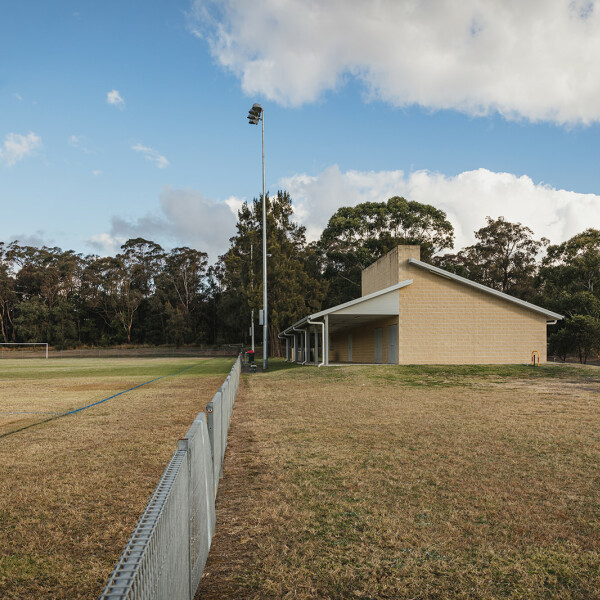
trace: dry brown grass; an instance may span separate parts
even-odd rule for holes
[[[217,531],[199,594],[200,598],[419,598],[521,598],[600,598],[600,410],[598,369],[455,368],[347,367],[324,370],[294,368],[246,377],[236,407],[217,505]]]
[[[106,581],[176,446],[176,440],[184,434],[197,413],[202,410],[223,380],[233,361],[224,359],[202,363],[197,359],[120,359],[76,364],[70,371],[68,361],[40,361],[38,372],[25,360],[24,372],[9,368],[9,360],[0,365],[0,410],[17,407],[23,410],[63,409],[88,404],[142,382],[193,364],[200,365],[175,377],[166,378],[84,411],[30,428],[0,440],[0,467],[2,490],[0,498],[0,597],[4,599],[69,599],[98,597]],[[11,424],[3,421],[1,426],[7,431]]]

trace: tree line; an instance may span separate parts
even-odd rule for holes
[[[157,243],[141,238],[127,240],[115,256],[84,255],[54,247],[39,247],[0,242],[0,339],[5,342],[46,342],[60,348],[85,345],[104,346],[119,344],[248,344],[252,310],[256,318],[262,305],[262,198],[256,198],[240,207],[236,231],[225,254],[210,266],[205,252],[187,247],[165,250]],[[420,244],[422,260],[506,293],[566,315],[566,320],[556,325],[550,337],[550,351],[562,358],[574,352],[583,363],[600,349],[600,230],[589,229],[560,244],[552,246],[546,238],[536,239],[532,230],[522,224],[491,217],[475,234],[476,243],[453,254],[454,230],[445,213],[433,206],[395,197],[383,202],[369,202],[337,209],[317,242],[306,242],[306,229],[293,219],[292,200],[287,192],[281,191],[267,199],[269,342],[275,355],[281,351],[278,332],[308,314],[360,296],[360,271],[399,244]]]

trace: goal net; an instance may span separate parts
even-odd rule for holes
[[[48,358],[48,343],[0,343],[0,359],[7,358]]]

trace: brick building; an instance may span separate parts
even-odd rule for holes
[[[540,362],[546,362],[547,325],[562,319],[561,315],[471,281],[420,261],[420,247],[399,245],[362,272],[362,297],[308,316],[279,334],[286,342],[287,360],[304,363],[330,363],[455,364],[528,363],[534,350],[539,353]]]

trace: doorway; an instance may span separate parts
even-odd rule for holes
[[[387,360],[388,364],[398,364],[398,324],[388,326],[387,331],[387,339],[388,349]]]

